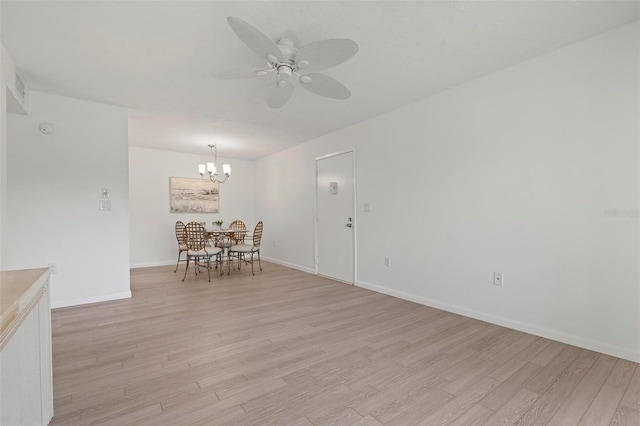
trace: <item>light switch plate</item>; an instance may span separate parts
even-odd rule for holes
[[[99,200],[99,210],[102,211],[111,211],[111,201],[109,200]]]

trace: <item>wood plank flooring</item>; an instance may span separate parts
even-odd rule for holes
[[[514,425],[537,424],[562,425],[640,425],[640,370],[638,364],[456,315],[265,262],[264,271],[253,277],[247,269],[221,277],[213,274],[209,284],[205,275],[189,275],[183,284],[171,266],[131,270],[132,299],[53,310],[53,344],[55,416],[51,425],[307,425],[314,424],[369,425]]]

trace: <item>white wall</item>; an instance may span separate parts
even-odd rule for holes
[[[57,274],[51,275],[52,303],[54,307],[94,302],[126,297],[130,297],[129,274],[128,134],[127,112],[124,108],[41,93],[31,92],[29,116],[8,114],[8,137],[7,226],[4,231],[6,242],[4,255],[5,269],[19,269],[45,266],[50,263],[57,263]],[[110,188],[112,211],[99,211],[98,206],[102,188]],[[56,127],[52,135],[44,135],[37,129],[41,122],[51,123]]]
[[[314,267],[314,157],[355,147],[357,167],[357,285],[640,362],[639,221],[639,75],[639,26],[636,22],[503,70],[436,95],[419,102],[258,161],[256,165],[256,212],[271,230],[262,243],[264,256],[312,272]],[[504,288],[492,285],[493,271],[505,273]],[[392,257],[392,268],[384,268],[384,256]],[[363,203],[371,203],[371,213],[363,213]],[[625,216],[606,215],[614,209]]]
[[[24,101],[20,98],[16,92],[16,68],[13,60],[4,46],[0,44],[0,269],[4,268],[4,262],[2,254],[5,249],[6,240],[3,236],[3,229],[6,228],[7,206],[7,113],[10,110],[24,114],[28,113],[28,90],[25,86]]]
[[[7,200],[6,195],[7,191],[6,187],[7,175],[6,147],[7,143],[6,138],[7,119],[6,98],[6,81],[5,66],[6,60],[5,55],[6,49],[0,43],[0,269],[4,269],[4,232],[6,220]]]
[[[169,177],[185,177],[200,178],[197,167],[201,163],[212,161],[206,144],[203,148],[203,155],[196,155],[133,147],[129,148],[129,183],[131,214],[131,266],[136,267],[171,264],[177,261],[177,248],[174,227],[177,220],[187,223],[191,221],[206,222],[209,227],[213,221],[220,219],[227,225],[235,219],[242,219],[250,229],[255,226],[254,189],[254,162],[217,157],[219,162],[230,164],[232,168],[232,175],[227,182],[219,185],[220,197],[220,214],[182,214],[170,213],[169,200]]]

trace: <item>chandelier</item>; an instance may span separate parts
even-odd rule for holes
[[[216,182],[223,183],[230,177],[231,171],[231,167],[228,163],[223,165],[223,169],[224,179],[221,180],[219,179],[216,167],[217,159],[217,150],[215,144],[210,144],[209,147],[214,158],[214,162],[209,162],[205,164],[198,164],[199,173],[204,179],[206,175],[211,182]]]

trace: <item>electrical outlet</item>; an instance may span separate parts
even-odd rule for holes
[[[386,267],[390,267],[391,265],[390,257],[385,256],[384,260],[384,264]]]
[[[57,264],[55,263],[49,263],[48,266],[49,269],[51,274],[57,274]]]
[[[504,274],[500,272],[494,272],[493,283],[494,285],[499,286],[503,286],[504,278]]]

